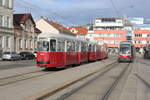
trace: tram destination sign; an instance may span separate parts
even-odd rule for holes
[[[45,38],[39,38],[39,41],[47,41],[49,39]]]

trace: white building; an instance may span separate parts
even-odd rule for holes
[[[137,24],[135,25],[140,24],[144,24],[144,18],[136,17],[132,18],[128,18],[132,24]]]
[[[13,0],[0,0],[0,58],[2,57],[2,53],[8,51],[14,51],[14,46],[13,42],[14,44],[13,40],[14,36],[13,38],[14,35],[13,30]]]
[[[93,25],[90,26],[88,32],[87,36],[86,37],[90,40],[94,40],[100,43],[100,44],[104,44],[104,43],[108,44],[108,47],[113,48],[119,47],[118,46],[118,45],[121,41],[126,40],[126,34],[125,36],[126,32],[124,31],[125,19],[123,18],[115,18],[111,17],[113,18],[95,18],[93,22]]]
[[[93,27],[94,29],[99,30],[113,30],[122,29],[124,26],[124,19],[122,18],[96,18],[95,20],[94,18]]]
[[[70,31],[70,30],[63,26],[53,21],[47,20],[49,19],[42,18],[40,19],[36,22],[36,27],[40,30],[41,30],[42,33],[51,33],[60,34],[64,34],[68,35],[77,36]]]

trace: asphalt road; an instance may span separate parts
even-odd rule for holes
[[[102,99],[107,92],[108,90],[114,82],[118,77],[123,70],[124,69],[126,68],[128,64],[126,63],[122,63],[118,65],[116,64],[117,67],[115,67],[109,71],[105,73],[106,74],[100,76],[95,80],[94,80],[89,84],[82,88],[78,91],[70,96],[71,97],[61,99],[64,100],[104,100]],[[111,100],[115,100],[117,99],[113,99]],[[46,99],[49,100],[51,99]]]
[[[12,69],[16,68],[25,67],[35,66],[35,61],[33,60],[23,60],[21,61],[0,61],[0,70]]]
[[[108,98],[106,99],[103,98],[107,92],[107,91],[111,86],[111,85],[118,76],[120,76],[120,72],[127,63],[120,63],[119,67],[117,67],[109,71],[102,76],[98,77],[90,82],[90,83],[84,85],[80,83],[82,86],[78,88],[73,86],[65,89],[61,92],[59,92],[53,96],[51,96],[43,100],[54,100],[51,98],[60,98],[57,100],[150,100],[150,77],[149,79],[150,73],[150,59],[143,59],[143,57],[137,57],[137,59],[129,66],[127,70],[116,86],[110,94]],[[64,93],[64,94],[62,93],[63,91]],[[74,86],[76,86],[75,84]],[[77,88],[77,90],[75,89]]]

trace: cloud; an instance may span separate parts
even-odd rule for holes
[[[23,0],[30,3],[32,3],[31,4],[39,6],[39,7],[43,9],[36,9],[38,8],[28,5],[23,4],[25,3],[20,4],[21,2],[22,0],[16,0],[14,1],[20,2],[19,4],[15,4],[15,8],[16,12],[31,12],[35,18],[39,17],[40,16],[45,16],[52,19],[56,20],[60,20],[64,22],[62,23],[65,23],[64,19],[69,21],[70,22],[77,24],[85,24],[91,22],[92,22],[93,18],[96,17],[112,17],[116,16],[115,11],[110,1],[111,0]],[[126,15],[130,17],[142,17],[149,18],[150,16],[147,10],[149,10],[150,8],[150,0],[113,0],[114,3],[118,11],[120,16]],[[45,11],[41,10],[44,9],[48,10],[46,11]],[[67,21],[65,22],[68,23]],[[65,18],[62,18],[63,17]]]

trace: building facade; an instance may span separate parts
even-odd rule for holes
[[[125,23],[125,19],[123,18],[96,18],[95,20],[94,18],[93,24],[94,25],[90,27],[88,32],[87,37],[90,40],[94,40],[98,42],[99,44],[103,44],[106,43],[109,48],[112,49],[117,50],[118,47],[121,41],[125,41],[127,37],[126,34],[126,32],[128,31],[124,30]]]
[[[41,31],[37,29],[35,25],[35,23],[32,17],[32,15],[27,13],[28,14],[14,14],[14,34],[15,32],[14,37],[14,48],[16,52],[20,52],[25,51],[32,52],[36,51],[37,47],[37,37],[40,32]]]
[[[74,36],[77,36],[70,31],[70,30],[63,26],[57,23],[58,22],[51,21],[42,17],[42,18],[37,21],[36,23],[36,27],[40,30],[41,30],[42,33],[49,33],[62,34]]]
[[[14,40],[12,39],[14,39],[13,24],[13,0],[0,0],[0,58],[2,57],[2,53],[5,52],[10,51],[14,51],[14,43],[13,45]]]
[[[143,47],[147,45],[148,44],[150,44],[150,24],[142,24],[140,25],[134,25],[134,41],[133,41],[135,46],[138,52],[139,51],[143,51]]]

